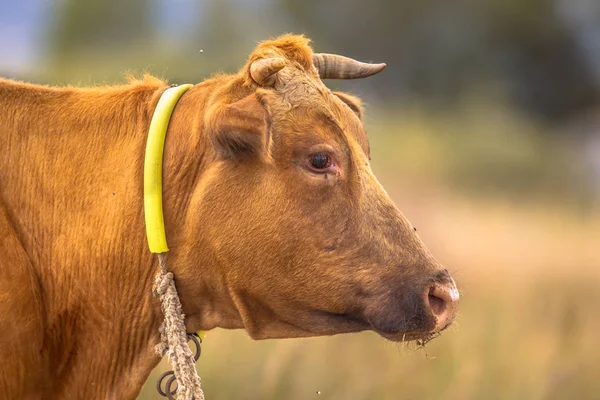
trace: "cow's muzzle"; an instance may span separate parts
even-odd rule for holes
[[[373,330],[385,337],[394,341],[420,340],[430,337],[448,327],[453,321],[458,310],[459,294],[454,281],[446,270],[443,270],[424,282],[410,287],[406,285],[399,285],[394,289],[372,299],[368,304],[364,312],[365,318]]]

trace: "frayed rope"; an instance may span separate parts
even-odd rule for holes
[[[158,254],[160,270],[155,279],[153,290],[154,295],[160,300],[162,311],[164,315],[164,321],[159,330],[161,337],[161,341],[154,350],[162,357],[166,354],[171,364],[178,385],[176,394],[178,400],[204,400],[204,395],[201,386],[201,381],[196,369],[194,356],[187,343],[188,341],[181,304],[176,290],[173,273],[167,271],[163,252]]]

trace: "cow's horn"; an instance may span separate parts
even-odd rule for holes
[[[258,85],[263,86],[273,86],[275,82],[275,74],[285,66],[285,62],[283,58],[267,58],[263,59],[260,59],[253,62],[250,67],[250,74],[252,78]]]
[[[386,67],[385,63],[374,64],[361,62],[344,56],[332,54],[318,53],[313,55],[313,63],[319,72],[320,79],[353,79],[364,78],[379,73]]]

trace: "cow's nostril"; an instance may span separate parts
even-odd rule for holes
[[[437,316],[443,314],[447,307],[446,301],[443,299],[434,295],[431,292],[433,289],[432,287],[428,296],[429,304],[434,315]]]
[[[428,288],[426,300],[431,311],[436,320],[435,326],[432,332],[437,332],[442,330],[451,324],[455,316],[458,307],[459,295],[455,285],[453,281],[445,283],[435,283]]]

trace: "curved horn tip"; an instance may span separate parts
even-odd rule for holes
[[[285,67],[285,61],[283,58],[276,57],[270,58],[260,59],[253,62],[250,67],[250,74],[252,79],[258,84],[262,86],[270,86],[274,85],[275,81],[275,74],[280,70]]]
[[[317,70],[321,79],[354,79],[365,78],[376,74],[380,72],[386,67],[385,63],[374,64],[361,62],[348,57],[334,54],[320,53],[313,54],[313,63]]]
[[[377,64],[372,64],[374,68],[372,68],[376,71],[375,74],[380,72],[384,70],[387,66],[387,64],[385,63],[379,63]]]

